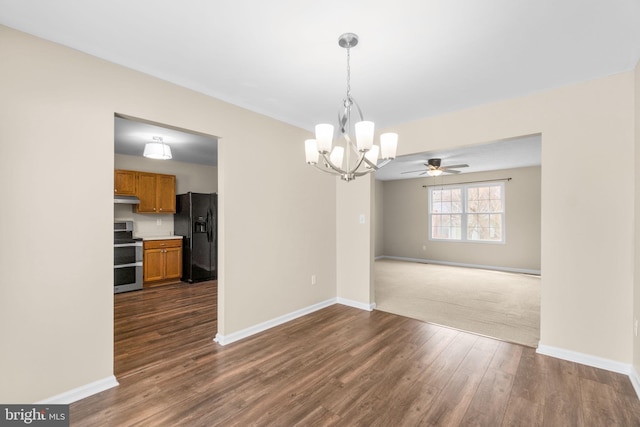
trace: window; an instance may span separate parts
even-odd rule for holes
[[[504,203],[505,198],[503,182],[482,182],[471,184],[458,184],[433,187],[429,187],[429,219],[430,239],[437,240],[487,242],[493,242],[504,243],[504,226],[505,222]]]
[[[447,188],[431,189],[430,211],[431,211],[431,239],[460,240],[462,235],[462,219],[463,213],[462,192],[462,188],[458,187],[449,187]]]

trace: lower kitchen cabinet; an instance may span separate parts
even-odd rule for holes
[[[182,239],[170,239],[166,240],[151,240],[143,242],[143,283],[144,287],[148,287],[165,284],[179,282],[182,275]]]

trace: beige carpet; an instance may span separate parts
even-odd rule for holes
[[[536,348],[539,340],[540,308],[540,276],[467,268],[382,259],[375,262],[375,281],[376,309],[424,321],[446,326]]]

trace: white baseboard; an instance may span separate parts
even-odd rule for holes
[[[557,358],[573,362],[622,374],[627,375],[631,382],[638,398],[640,399],[640,376],[632,364],[626,364],[608,359],[572,351],[550,346],[543,345],[539,345],[536,351],[540,354]]]
[[[266,330],[319,310],[338,303],[363,310],[370,311],[375,310],[376,303],[368,304],[342,298],[332,298],[327,300],[281,316],[228,335],[222,335],[218,332],[213,340],[223,346],[243,339]]]
[[[115,376],[112,375],[108,377],[76,388],[36,403],[37,404],[70,404],[77,401],[119,385],[119,384]]]
[[[537,349],[537,353],[585,365],[610,371],[627,375],[630,375],[632,371],[632,365],[619,362],[609,359],[577,352],[555,347],[543,345],[539,345]]]
[[[640,375],[633,365],[631,368],[631,372],[629,375],[630,380],[639,399],[640,399]]]
[[[376,305],[375,303],[368,304],[343,298],[339,297],[337,299],[337,303],[348,306],[368,311],[372,311],[375,309]]]
[[[253,326],[231,334],[227,335],[216,334],[214,341],[223,346],[235,342],[263,331],[285,323],[300,317],[330,306],[337,302],[336,298],[332,298],[327,300],[284,315]]]
[[[526,274],[537,275],[541,274],[540,270],[517,268],[497,266],[472,264],[455,262],[453,262],[425,259],[404,257],[388,256],[383,255],[375,258],[376,260],[383,259],[390,259],[404,261],[421,263],[462,267],[483,269]]]

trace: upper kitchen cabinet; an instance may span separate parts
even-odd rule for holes
[[[135,196],[136,192],[137,173],[135,171],[125,170],[115,170],[114,175],[114,194],[118,195]]]
[[[176,177],[173,175],[157,175],[157,181],[158,189],[156,198],[157,202],[157,206],[160,213],[176,213]]]
[[[175,175],[158,174],[145,172],[137,172],[137,195],[140,200],[139,204],[134,206],[134,211],[138,213],[156,213],[171,214],[176,212],[176,200]]]

